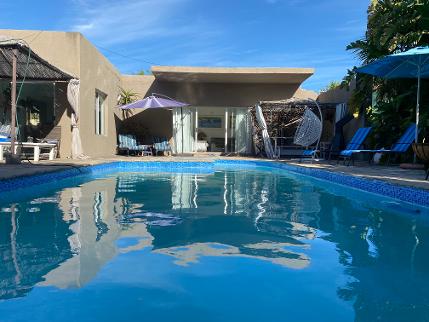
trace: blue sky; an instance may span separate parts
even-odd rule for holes
[[[151,64],[163,65],[208,66],[312,67],[316,69],[315,75],[305,82],[303,88],[319,90],[332,81],[341,80],[347,69],[359,64],[352,53],[345,51],[346,45],[364,35],[366,23],[366,11],[370,0],[133,0],[65,0],[57,1],[35,0],[0,1],[0,28],[79,31],[92,41],[123,73],[133,73],[143,69],[148,70]]]

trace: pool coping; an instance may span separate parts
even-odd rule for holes
[[[380,180],[354,176],[354,175],[330,171],[323,169],[318,169],[298,166],[280,162],[265,160],[239,160],[218,159],[210,161],[148,161],[144,162],[134,161],[113,161],[92,165],[72,166],[67,169],[63,168],[44,173],[40,173],[5,179],[0,180],[0,193],[13,191],[13,190],[30,186],[47,183],[54,181],[86,174],[95,174],[115,170],[129,170],[127,171],[150,169],[161,169],[170,171],[187,169],[188,172],[204,173],[213,172],[216,166],[233,166],[238,169],[242,166],[266,167],[285,170],[295,173],[345,186],[366,192],[372,193],[425,207],[429,207],[429,191],[413,187],[399,185]]]

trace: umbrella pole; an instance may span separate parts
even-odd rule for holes
[[[417,88],[417,94],[416,113],[416,126],[415,137],[415,141],[416,145],[418,143],[419,125],[419,116],[420,98],[420,92],[421,82],[421,78],[420,65],[418,68]],[[414,152],[414,163],[416,163],[416,155]]]
[[[416,128],[415,139],[415,143],[418,143],[418,137],[419,129],[418,131],[419,125],[419,116],[420,98],[420,92],[421,82],[420,69],[419,67],[418,79],[417,96],[416,115]]]

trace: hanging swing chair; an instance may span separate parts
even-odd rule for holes
[[[321,109],[319,105],[315,100],[307,99],[304,100],[293,98],[288,100],[276,101],[270,101],[260,102],[255,109],[255,116],[256,126],[262,133],[262,144],[265,154],[269,158],[279,158],[281,153],[281,148],[277,144],[277,139],[284,139],[291,138],[293,145],[286,145],[293,149],[293,146],[303,147],[304,151],[299,156],[300,158],[307,157],[316,158],[319,151],[319,145],[323,129],[323,119]],[[275,140],[275,145],[270,144],[273,139]]]
[[[323,126],[323,119],[321,111],[320,106],[314,101],[318,108],[319,113],[320,117],[319,117],[313,112],[308,108],[306,108],[299,125],[295,133],[294,140],[294,144],[299,145],[306,148],[303,152],[302,156],[316,158],[319,148],[320,139],[322,134]],[[309,149],[309,147],[315,144],[316,142],[314,149]]]

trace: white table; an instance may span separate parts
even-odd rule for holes
[[[34,162],[38,162],[40,158],[40,155],[41,149],[49,149],[49,160],[54,160],[55,156],[56,146],[56,144],[52,143],[43,143],[27,142],[24,142],[20,143],[16,143],[15,146],[15,154],[19,145],[20,147],[25,148],[33,148],[34,154],[33,152],[34,157],[33,158]],[[8,142],[0,142],[0,160],[1,162],[4,158],[4,151],[5,147],[10,147],[12,143]]]
[[[207,149],[209,145],[207,141],[197,141],[196,146],[196,151],[199,152],[207,152]]]

